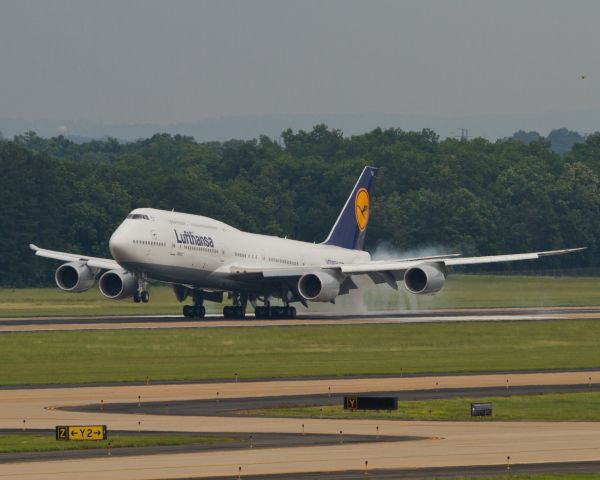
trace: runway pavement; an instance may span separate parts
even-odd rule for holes
[[[179,316],[124,316],[64,317],[26,317],[0,318],[0,333],[8,332],[70,330],[129,329],[196,328],[218,328],[310,325],[397,324],[408,323],[518,321],[591,319],[600,318],[600,307],[561,307],[537,308],[464,309],[416,311],[374,311],[363,314],[319,314],[303,313],[293,320],[256,320],[252,314],[241,320],[224,320],[221,315],[210,315],[200,320],[192,320]]]
[[[61,407],[123,403],[150,402],[166,404],[179,401],[255,398],[306,395],[335,395],[341,392],[401,392],[472,388],[505,388],[508,380],[511,388],[549,385],[562,386],[581,386],[600,383],[600,371],[418,377],[352,378],[317,380],[234,382],[162,385],[143,385],[64,388],[10,389],[0,390],[0,428],[20,429],[25,419],[27,428],[47,429],[66,424],[107,424],[110,430],[124,430],[243,433],[301,434],[303,423],[307,434],[347,435],[417,437],[425,439],[418,440],[342,443],[317,446],[286,446],[204,452],[172,453],[47,461],[4,463],[0,469],[0,478],[73,479],[92,479],[109,478],[118,480],[212,477],[216,476],[237,477],[240,465],[242,476],[293,473],[363,471],[365,460],[373,471],[504,465],[509,455],[513,464],[531,464],[583,462],[597,462],[600,458],[600,423],[574,422],[408,422],[401,421],[273,418],[179,415],[168,413],[112,413],[109,408],[95,411],[66,411]]]

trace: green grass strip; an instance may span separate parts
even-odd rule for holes
[[[344,410],[342,405],[310,406],[301,406],[286,408],[272,408],[246,411],[241,414],[250,415],[292,417],[303,417],[353,419],[411,420],[470,421],[478,422],[483,421],[600,421],[600,392],[586,392],[584,393],[547,394],[540,395],[519,395],[507,397],[467,398],[460,397],[444,399],[399,402],[397,411],[356,411]],[[470,417],[470,402],[480,403],[485,402],[493,402],[493,417]]]
[[[495,323],[458,323],[382,325],[278,327],[253,328],[79,331],[10,333],[0,335],[0,385],[127,381],[174,380],[233,379],[238,372],[239,378],[329,376],[431,372],[466,372],[547,369],[594,368],[600,366],[600,320],[561,320],[550,321]]]
[[[104,441],[56,441],[54,433],[42,433],[25,432],[17,433],[0,434],[0,453],[42,452],[107,448],[110,440],[111,448],[144,447],[190,445],[213,445],[240,441],[236,438],[212,436],[192,435],[157,434],[145,434],[133,435],[109,434],[109,439]]]

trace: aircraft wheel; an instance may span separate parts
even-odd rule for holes
[[[263,308],[265,307],[256,306],[255,309],[255,317],[256,319],[260,319],[263,318]]]
[[[240,319],[244,319],[245,317],[245,312],[242,306],[239,306],[235,307],[235,317]]]
[[[193,317],[194,312],[193,311],[193,307],[189,305],[184,305],[183,308],[183,313],[184,317],[188,317],[189,318]]]
[[[133,301],[136,303],[140,303],[141,301],[141,297],[140,292],[135,292],[133,296]]]
[[[205,307],[201,305],[198,305],[193,307],[193,316],[197,318],[204,318],[206,313]]]
[[[296,317],[296,308],[292,306],[290,307],[288,307],[288,318],[293,319],[297,318]]]
[[[225,306],[223,309],[223,317],[227,319],[231,318],[233,317],[232,312],[233,314],[232,309],[234,307],[229,306]]]
[[[144,303],[148,303],[149,301],[150,296],[148,291],[145,290],[140,293],[140,295],[141,301]]]

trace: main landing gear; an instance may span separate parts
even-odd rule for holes
[[[255,305],[260,298],[242,293],[234,292],[229,295],[233,302],[233,305],[223,307],[223,317],[226,319],[241,319],[245,318],[245,314],[248,301],[250,301],[254,309],[256,319],[292,319],[296,318],[296,308],[292,306],[285,300],[285,306],[271,306],[268,295],[265,296],[259,300],[264,301],[264,306]]]
[[[187,305],[183,306],[183,315],[188,318],[204,318],[206,313],[205,307],[203,305],[204,298],[203,297],[203,292],[200,290],[194,290],[192,293],[192,297],[195,305]]]
[[[223,309],[223,317],[227,319],[241,319],[245,318],[245,311],[242,306],[237,306],[233,305],[235,306],[225,306]]]
[[[204,317],[206,313],[205,307],[201,305],[196,305],[192,306],[190,305],[186,305],[184,306],[183,307],[183,314],[185,317],[192,318],[204,318]]]
[[[147,289],[147,281],[144,277],[140,278],[138,276],[138,290],[134,293],[133,298],[134,303],[148,303],[150,298],[149,293]]]
[[[286,305],[288,306],[255,306],[255,318],[260,319],[296,319],[296,308],[292,306]]]
[[[244,294],[236,293],[232,293],[233,302],[233,306],[225,306],[223,309],[223,317],[227,319],[241,319],[245,318],[245,314],[248,301],[248,295]]]

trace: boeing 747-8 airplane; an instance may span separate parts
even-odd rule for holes
[[[182,303],[190,296],[194,305],[183,306],[183,316],[200,318],[205,316],[204,300],[222,302],[225,293],[231,294],[234,305],[223,307],[223,315],[228,318],[244,318],[248,301],[253,305],[256,318],[295,317],[296,309],[289,303],[300,302],[307,308],[309,302],[334,302],[337,297],[357,288],[353,276],[366,275],[377,284],[386,283],[396,291],[401,280],[411,294],[433,294],[442,289],[450,266],[536,259],[543,256],[563,254],[579,250],[573,249],[468,258],[452,255],[373,261],[363,247],[370,213],[372,184],[377,168],[365,167],[325,241],[317,244],[244,232],[222,222],[206,217],[176,212],[144,208],[133,210],[111,236],[109,246],[113,259],[105,259],[42,249],[30,244],[36,255],[67,262],[58,267],[55,274],[56,283],[61,290],[72,292],[82,292],[92,288],[98,277],[100,293],[111,300],[132,299],[136,302],[149,302],[147,283],[152,280],[171,284],[177,299]],[[281,299],[284,306],[271,306],[271,299]]]

